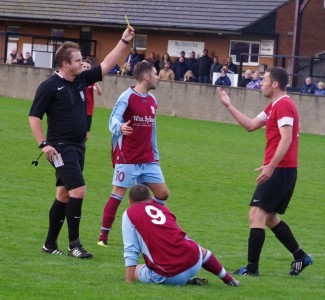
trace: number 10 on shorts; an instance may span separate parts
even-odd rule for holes
[[[117,170],[116,175],[116,176],[115,180],[121,182],[123,182],[125,177],[125,173]]]

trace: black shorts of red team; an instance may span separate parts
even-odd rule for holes
[[[256,206],[261,208],[268,213],[275,213],[284,214],[287,208],[291,198],[294,190],[297,177],[297,168],[276,168],[273,173],[269,180],[262,184],[258,184],[255,191],[250,203],[250,206]]]

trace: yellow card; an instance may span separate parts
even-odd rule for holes
[[[127,27],[131,28],[129,27],[131,27],[127,17],[127,15],[125,15],[125,19],[127,24]]]

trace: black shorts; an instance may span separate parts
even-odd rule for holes
[[[83,174],[82,174],[84,166],[85,154],[85,145],[83,144],[59,143],[53,145],[60,154],[61,154],[64,165],[60,167],[56,168],[56,186],[64,186],[67,190],[71,190],[85,185]]]
[[[91,128],[92,120],[92,115],[87,115],[87,131],[89,132]]]
[[[287,208],[291,198],[294,190],[297,177],[297,168],[276,168],[273,173],[269,180],[262,184],[258,184],[255,191],[250,203],[250,206],[256,206],[261,208],[268,213],[275,213],[284,214]]]

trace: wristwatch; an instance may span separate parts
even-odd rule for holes
[[[40,149],[42,149],[50,144],[46,143],[48,142],[44,140],[44,142],[43,140],[39,146]]]

